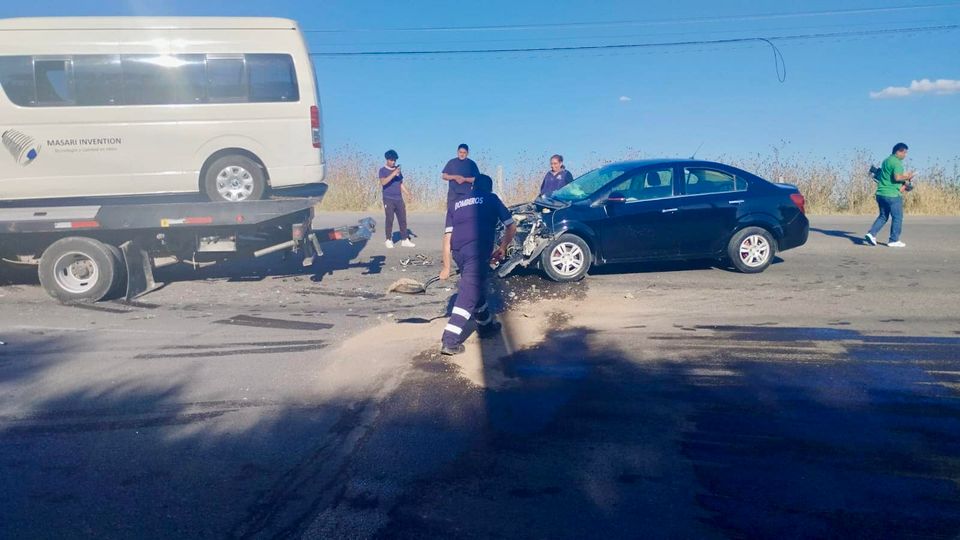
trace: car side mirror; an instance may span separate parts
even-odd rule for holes
[[[626,195],[620,192],[612,192],[607,198],[605,202],[609,204],[612,203],[616,204],[617,203],[626,203],[627,199]]]

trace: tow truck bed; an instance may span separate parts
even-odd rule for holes
[[[124,288],[129,300],[157,287],[153,277],[154,262],[157,257],[169,257],[176,261],[195,261],[198,254],[209,257],[227,254],[245,254],[259,256],[287,249],[303,254],[305,267],[322,254],[321,242],[341,239],[356,243],[369,239],[375,227],[373,219],[365,218],[356,225],[318,230],[311,229],[318,198],[292,198],[230,203],[192,202],[0,208],[0,258],[9,263],[37,265],[41,283],[50,295],[63,301],[98,301]]]

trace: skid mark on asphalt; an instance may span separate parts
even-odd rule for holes
[[[321,341],[316,341],[308,344],[259,347],[255,348],[232,348],[236,345],[209,346],[207,350],[201,350],[189,352],[162,353],[162,352],[138,354],[133,358],[139,360],[162,359],[183,359],[240,356],[274,354],[301,352],[323,349],[327,345]]]
[[[105,313],[118,314],[126,314],[135,312],[137,310],[131,309],[127,309],[117,308],[94,304],[78,303],[74,304],[67,304],[73,308]]]
[[[330,409],[331,405],[307,403],[289,403],[270,400],[220,400],[179,403],[167,403],[119,408],[92,408],[47,410],[30,414],[0,416],[0,431],[4,436],[17,437],[54,434],[135,430],[157,427],[190,425],[248,409],[307,410]]]
[[[328,323],[319,323],[259,317],[244,315],[236,315],[227,319],[214,321],[214,324],[236,325],[241,326],[257,327],[273,329],[300,330],[323,330],[333,328],[335,325]]]

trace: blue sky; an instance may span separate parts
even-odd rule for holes
[[[347,146],[378,154],[395,147],[407,166],[434,166],[453,156],[457,143],[468,142],[483,167],[537,164],[554,152],[563,153],[575,174],[600,160],[617,159],[634,152],[652,156],[688,156],[702,144],[699,156],[744,158],[769,153],[778,145],[787,156],[842,162],[859,147],[881,160],[898,140],[909,143],[914,164],[953,163],[960,153],[960,31],[907,33],[896,29],[960,23],[960,2],[890,0],[781,2],[678,0],[672,2],[602,1],[569,2],[541,0],[472,2],[320,1],[187,1],[101,0],[94,2],[40,0],[30,3],[3,3],[0,16],[135,15],[212,15],[289,17],[299,21],[303,29],[333,31],[308,33],[311,49],[315,52],[528,47],[687,41],[864,30],[864,36],[776,42],[786,62],[786,82],[779,83],[770,48],[762,43],[659,48],[624,51],[380,57],[315,57],[328,147],[341,149]],[[390,29],[469,26],[544,25],[517,29],[399,31]],[[870,97],[890,86],[895,97]],[[945,80],[938,85],[910,84],[924,79]],[[846,13],[796,15],[835,10]],[[582,24],[615,21],[616,25]]]

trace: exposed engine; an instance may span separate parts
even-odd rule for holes
[[[509,207],[517,226],[517,233],[507,251],[506,258],[497,269],[497,274],[501,277],[505,277],[518,266],[527,267],[538,258],[540,254],[550,243],[553,239],[552,233],[544,218],[549,215],[550,209],[539,206],[533,203],[527,203]],[[503,228],[498,231],[498,240],[502,238]]]

